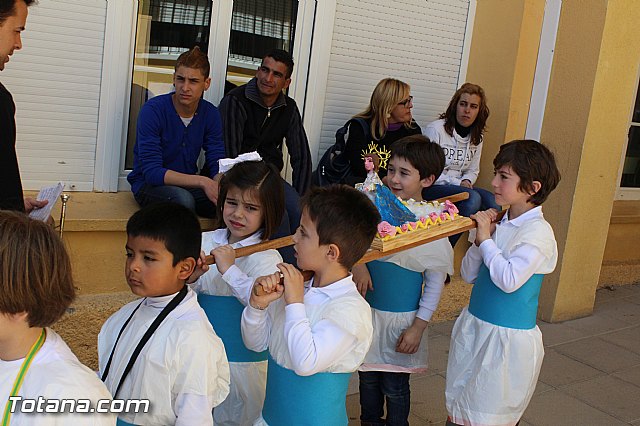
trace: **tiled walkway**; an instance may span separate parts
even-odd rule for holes
[[[630,286],[617,287],[613,290],[601,289],[597,292],[595,308],[592,316],[557,324],[539,322],[545,346],[545,357],[535,394],[521,422],[520,426],[556,426],[560,425],[595,426],[640,425],[640,284]],[[450,333],[454,321],[431,325],[429,337],[430,373],[413,377],[411,387],[412,395],[410,425],[444,425],[446,417],[444,401],[445,376]],[[351,424],[357,425],[359,413],[358,393],[348,395],[347,406]],[[357,390],[357,375],[353,376],[351,389]]]

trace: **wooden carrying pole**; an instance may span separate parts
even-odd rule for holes
[[[447,227],[445,232],[438,232],[438,226],[433,227],[434,233],[430,235],[425,239],[410,242],[400,247],[385,251],[375,250],[369,250],[357,263],[365,263],[388,255],[424,244],[438,239],[443,238],[475,228],[475,221],[470,221],[467,225],[460,227]],[[245,247],[235,249],[236,258],[247,256],[254,253],[270,249],[276,249],[288,246],[293,245],[292,235]],[[447,200],[454,202],[462,201],[468,198],[468,193],[465,192],[434,200],[442,203]],[[211,265],[215,263],[213,255],[207,255],[205,259],[206,264]]]

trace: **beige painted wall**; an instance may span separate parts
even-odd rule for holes
[[[640,34],[637,30],[637,23],[640,18],[640,2],[632,0],[589,1],[589,8],[581,2],[563,2],[541,141],[555,151],[563,177],[561,184],[545,205],[545,212],[556,233],[560,255],[558,267],[546,280],[542,290],[540,315],[542,319],[555,322],[591,314],[608,231],[623,147],[626,141],[629,116],[637,83],[640,52],[636,48],[640,43]]]
[[[581,1],[563,1],[541,141],[555,151],[563,179],[559,187],[544,205],[545,215],[555,229],[560,253],[560,260],[556,272],[545,279],[540,301],[540,316],[546,321],[559,321],[591,314],[605,246],[618,174],[638,73],[640,36],[635,25],[640,19],[640,2],[632,0],[593,0],[586,5]],[[492,173],[492,159],[503,141],[524,137],[545,4],[545,0],[483,0],[478,2],[469,62],[468,80],[484,87],[488,97],[491,114],[482,157],[479,185],[488,188]]]
[[[481,163],[481,172],[477,184],[482,187],[489,189],[493,173],[492,161],[501,144],[512,139],[524,137],[534,76],[545,0],[481,0],[477,5],[467,76],[467,81],[481,85],[485,90],[491,112],[485,137]]]

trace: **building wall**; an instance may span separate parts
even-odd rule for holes
[[[29,8],[26,31],[22,34],[23,50],[17,51],[1,76],[2,82],[13,95],[16,106],[17,149],[24,188],[38,190],[41,186],[63,180],[71,190],[91,191],[93,187],[100,93],[106,7],[107,3],[103,0],[68,0],[64,1],[43,0]]]
[[[629,116],[637,83],[640,52],[632,47],[640,45],[640,35],[633,29],[640,16],[640,3],[632,1],[591,1],[587,8],[583,2],[565,1],[562,5],[548,95],[540,141],[555,151],[563,178],[561,184],[544,205],[545,216],[555,229],[560,256],[557,270],[545,279],[540,301],[540,315],[543,320],[556,321],[587,315],[591,312],[607,237],[623,147],[626,141]],[[467,78],[484,86],[489,98],[492,111],[483,156],[480,183],[488,183],[492,169],[491,161],[500,144],[507,140],[524,136],[528,98],[531,92],[535,60],[545,2],[541,0],[485,0],[478,2]]]

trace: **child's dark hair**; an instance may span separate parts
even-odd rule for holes
[[[501,146],[498,153],[493,161],[494,169],[496,171],[504,166],[509,166],[517,174],[520,179],[519,190],[526,192],[533,192],[533,182],[538,181],[541,185],[540,190],[531,196],[528,201],[537,206],[542,204],[559,183],[561,176],[556,164],[553,153],[544,145],[534,140],[514,140]]]
[[[210,63],[206,54],[202,52],[198,46],[196,46],[191,49],[180,54],[176,62],[174,70],[177,71],[179,67],[183,66],[189,68],[195,69],[199,69],[202,73],[204,75],[205,79],[209,77],[210,69]]]
[[[259,200],[263,215],[263,230],[262,239],[266,242],[275,232],[281,223],[285,211],[284,192],[284,183],[277,170],[272,166],[262,161],[246,161],[235,165],[227,172],[223,176],[220,182],[220,188],[217,209],[218,227],[222,229],[226,226],[223,219],[223,211],[229,189],[233,187],[243,192],[248,190],[253,192],[254,196]]]
[[[400,139],[394,142],[391,146],[391,158],[395,157],[404,158],[415,168],[419,171],[420,179],[424,179],[432,175],[437,179],[445,168],[445,157],[443,149],[437,143],[430,141],[425,135],[412,135]]]
[[[324,187],[312,187],[301,200],[302,210],[307,212],[316,227],[320,245],[335,244],[340,248],[340,254],[339,263],[349,270],[367,251],[377,231],[377,226],[381,219],[378,211],[368,197],[361,192],[346,185],[333,185]]]
[[[273,49],[264,55],[263,59],[269,57],[273,59],[277,62],[283,63],[287,66],[286,79],[290,78],[292,74],[294,66],[294,62],[291,54],[288,52],[281,49]]]
[[[157,241],[163,242],[166,248],[173,256],[173,267],[181,261],[188,258],[198,259],[200,254],[201,240],[201,227],[196,215],[186,207],[175,203],[164,202],[146,206],[132,215],[127,224],[126,230],[129,237],[145,237]]]
[[[60,238],[50,226],[40,221],[31,219],[22,213],[5,211],[0,211],[0,314],[10,314],[27,313],[27,320],[30,327],[48,327],[60,319],[75,297],[70,260],[64,245]]]

